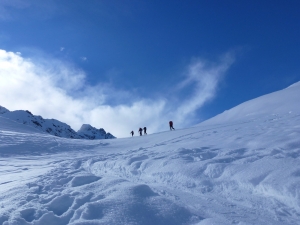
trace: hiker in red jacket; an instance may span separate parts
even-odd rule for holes
[[[171,121],[169,121],[170,130],[175,130],[175,128],[173,126],[173,122]]]

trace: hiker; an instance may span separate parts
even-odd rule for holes
[[[175,128],[173,126],[173,122],[171,121],[169,121],[170,130],[175,130]]]
[[[139,129],[140,136],[142,136],[142,132],[143,130],[144,129],[140,128]]]
[[[134,135],[134,131],[129,132],[133,135],[132,136]]]
[[[147,129],[145,126],[143,129],[144,131],[144,135],[148,133],[147,132],[146,133]]]

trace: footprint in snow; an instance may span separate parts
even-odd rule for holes
[[[74,197],[67,194],[63,194],[65,195],[59,196],[55,198],[49,203],[47,205],[48,210],[53,212],[55,215],[59,216],[66,212],[72,205],[74,201]]]
[[[76,170],[80,168],[82,164],[82,162],[83,161],[79,160],[75,162],[71,165],[75,168],[73,169],[77,169]]]
[[[92,175],[80,175],[82,176],[77,176],[72,179],[71,182],[70,181],[72,187],[76,187],[89,184],[97,181],[102,178],[100,177],[99,177]]]
[[[149,157],[145,155],[141,155],[143,156],[133,157],[128,160],[128,165],[130,165],[135,162],[138,161],[140,161],[148,159]]]
[[[28,222],[32,222],[35,218],[35,216],[36,210],[33,208],[29,208],[25,209],[21,211],[20,212],[21,216],[24,220]]]
[[[180,148],[179,151],[179,156],[188,161],[202,161],[211,159],[218,155],[217,154],[217,153],[210,151],[205,150],[207,149],[205,146],[204,148],[200,148],[190,149]]]

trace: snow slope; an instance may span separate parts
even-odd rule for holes
[[[242,121],[255,119],[261,117],[271,116],[276,116],[276,114],[284,115],[288,113],[295,113],[299,112],[299,105],[300,95],[299,97],[300,82],[298,82],[285,89],[269,94],[260,97],[243,103],[221,114],[220,114],[213,118],[202,123],[203,124],[211,124],[224,123],[224,121],[229,122],[244,120]]]
[[[54,225],[137,224],[150,225],[154,224],[175,225],[184,224],[205,225],[248,224],[279,225],[291,225],[300,224],[300,108],[299,104],[300,86],[298,82],[289,88],[252,100],[225,112],[210,120],[191,128],[173,131],[168,131],[140,137],[117,139],[87,140],[67,139],[50,135],[0,116],[0,224],[7,225]]]

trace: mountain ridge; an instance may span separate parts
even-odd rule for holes
[[[0,115],[4,117],[20,123],[26,125],[30,126],[54,136],[66,138],[77,139],[87,139],[91,140],[96,139],[111,139],[116,138],[111,134],[103,129],[104,128],[97,129],[88,124],[81,125],[84,127],[88,126],[90,129],[81,129],[76,132],[67,124],[55,119],[45,119],[41,116],[33,115],[30,111],[26,110],[20,110],[10,111],[4,107],[0,105]]]

